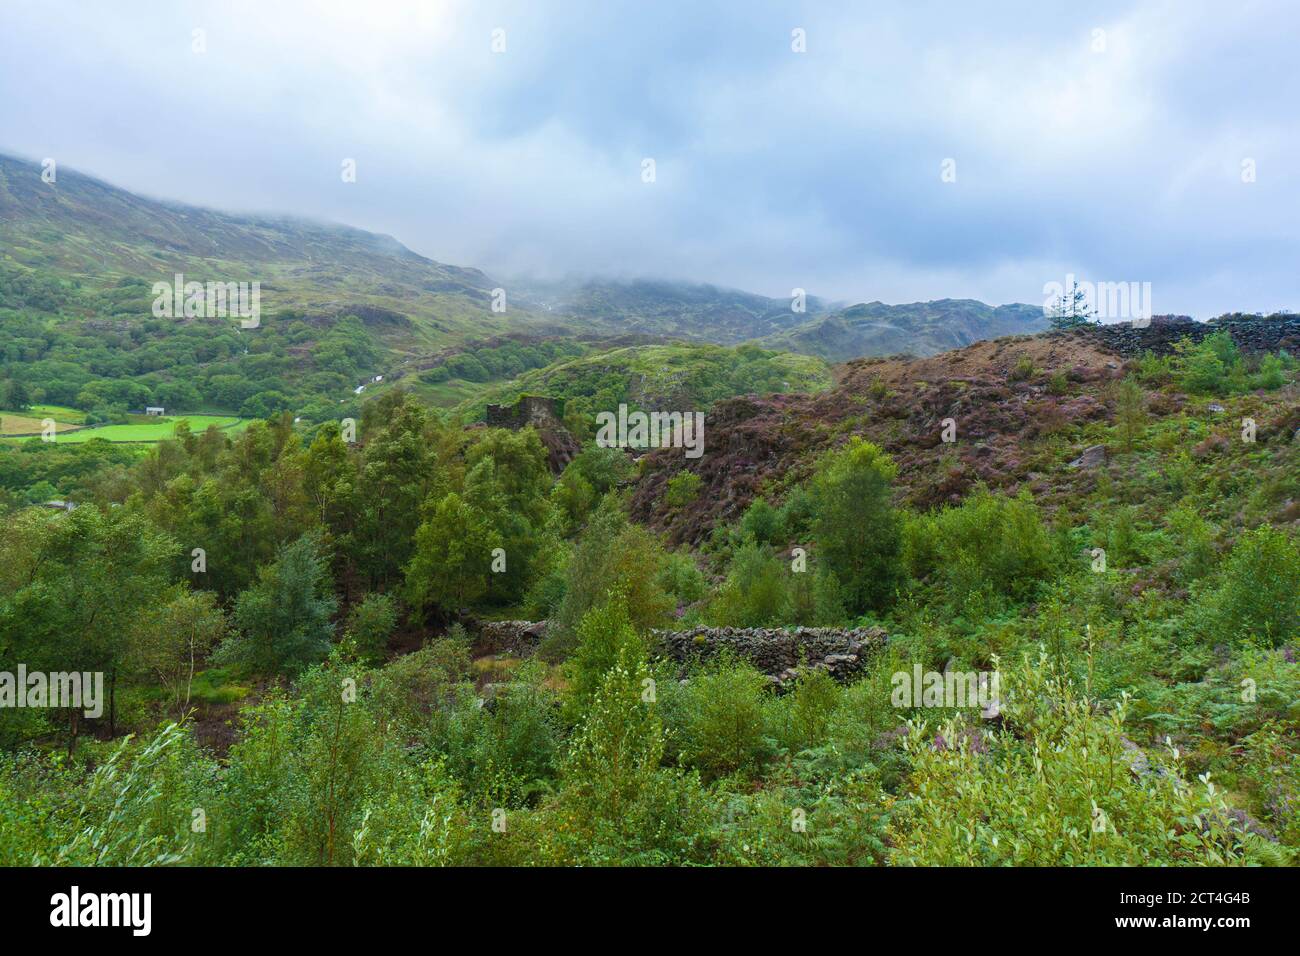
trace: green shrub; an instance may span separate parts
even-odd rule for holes
[[[352,641],[361,659],[369,663],[379,663],[386,657],[388,640],[396,626],[397,610],[394,599],[387,594],[373,593],[368,595],[351,609],[345,628],[345,636]]]
[[[667,482],[664,498],[664,502],[669,508],[678,509],[685,507],[693,502],[698,498],[703,481],[699,475],[689,471],[682,471]]]
[[[563,532],[566,536],[576,532],[587,518],[597,499],[597,493],[588,480],[571,464],[565,470],[551,491],[551,500],[557,510],[557,515],[561,523]]]
[[[706,612],[706,618],[716,625],[742,627],[754,627],[780,623],[789,611],[788,572],[785,563],[763,546],[748,541],[738,549],[733,556],[726,581],[717,592]]]
[[[717,810],[718,844],[713,862],[722,866],[881,866],[887,861],[888,798],[874,775],[866,771],[842,775],[817,786],[799,786],[792,781],[722,795],[726,802]]]
[[[844,603],[842,587],[835,575],[824,566],[819,564],[814,571],[791,573],[787,580],[787,614],[789,623],[808,626],[837,626],[845,624],[850,619]]]
[[[1137,440],[1142,436],[1147,420],[1145,398],[1137,379],[1132,376],[1128,376],[1113,388],[1113,399],[1115,406],[1115,421],[1121,444],[1125,451],[1132,451]]]
[[[1263,817],[1275,830],[1277,836],[1292,847],[1300,846],[1300,753],[1293,735],[1288,735],[1279,723],[1269,723],[1244,740],[1246,754],[1245,775]]]
[[[667,559],[659,540],[644,527],[629,522],[617,498],[608,495],[593,514],[590,522],[579,538],[566,567],[563,596],[556,610],[542,652],[547,659],[560,659],[574,646],[577,624],[590,609],[607,601],[612,592],[625,594],[627,609],[634,627],[639,631],[665,624],[675,604],[674,597],[663,590],[659,572]]]
[[[279,824],[281,861],[304,865],[349,865],[352,861],[352,833],[358,825],[367,799],[386,788],[389,777],[384,751],[387,740],[380,733],[363,668],[347,664],[336,651],[329,660],[305,673],[301,679],[289,756],[280,769],[282,793]]]
[[[927,580],[939,591],[948,607],[960,608],[973,599],[1026,599],[1040,581],[1049,579],[1057,566],[1052,539],[1028,491],[1014,498],[994,494],[982,488],[959,505],[908,521],[905,527],[904,559],[913,578]]]
[[[672,595],[678,605],[690,604],[704,597],[708,589],[707,581],[689,552],[684,550],[665,554],[663,562],[657,574],[657,584],[665,593]]]
[[[770,718],[773,735],[780,745],[790,752],[797,752],[817,747],[827,742],[830,725],[841,703],[841,689],[824,669],[810,669],[801,674],[792,690],[772,699]]]
[[[605,683],[606,675],[619,659],[628,655],[644,658],[647,646],[635,629],[629,616],[626,596],[617,591],[609,595],[605,603],[586,611],[577,628],[577,645],[568,666],[570,682],[567,710],[574,717],[585,712],[598,689]]]
[[[1224,796],[1206,779],[1193,786],[1183,780],[1179,750],[1171,747],[1165,758],[1148,751],[1149,770],[1129,769],[1134,756],[1124,743],[1125,702],[1104,716],[1062,679],[1045,654],[1034,665],[1027,661],[1004,686],[1003,727],[999,730],[953,720],[935,729],[923,723],[910,723],[906,743],[912,764],[908,798],[892,826],[893,863],[905,865],[1221,865],[1245,862],[1248,854],[1246,842],[1232,826]]]
[[[769,544],[778,543],[777,538],[782,529],[781,512],[769,504],[766,499],[760,497],[755,499],[746,510],[737,527],[736,537],[738,542],[751,541],[761,544]]]
[[[1105,546],[1109,565],[1119,568],[1129,567],[1144,561],[1141,537],[1136,525],[1136,516],[1132,507],[1120,505],[1115,508],[1106,530]]]
[[[707,780],[738,772],[754,773],[771,752],[771,744],[766,732],[765,707],[767,679],[749,663],[721,658],[691,670],[687,684],[668,689],[662,711],[670,729],[678,758],[683,765],[699,770]]]
[[[1159,355],[1149,352],[1144,352],[1138,361],[1137,376],[1140,382],[1149,386],[1157,387],[1173,380],[1174,374],[1174,366],[1173,357],[1168,355]]]
[[[523,603],[524,612],[532,619],[552,619],[563,602],[567,588],[568,567],[572,554],[572,545],[567,542],[554,541],[543,551],[543,560],[539,562],[538,573],[530,586]]]
[[[374,675],[376,708],[381,725],[403,740],[418,740],[435,749],[441,749],[447,736],[451,714],[463,698],[470,697],[471,660],[468,641],[462,633],[430,642],[419,650],[396,658]]]
[[[1208,335],[1197,344],[1186,338],[1176,344],[1173,364],[1175,377],[1183,389],[1194,394],[1221,395],[1228,391],[1230,384],[1236,384],[1239,391],[1245,383],[1241,377],[1244,372],[1239,351],[1228,330],[1223,330]]]
[[[416,770],[403,767],[391,778],[387,787],[367,796],[350,839],[353,862],[359,866],[453,866],[468,863],[470,824],[469,814],[461,804],[460,788],[440,760],[430,760]]]
[[[1023,355],[1018,358],[1008,375],[1008,381],[1012,382],[1025,381],[1030,379],[1035,375],[1037,370],[1031,357],[1027,355]]]
[[[1190,501],[1183,501],[1168,513],[1167,522],[1171,536],[1169,547],[1171,555],[1180,561],[1180,575],[1184,581],[1198,580],[1212,570],[1216,554],[1214,541],[1215,528]]]
[[[1272,390],[1279,388],[1286,384],[1285,365],[1282,357],[1278,354],[1268,353],[1261,358],[1258,370],[1252,381],[1252,387]]]
[[[93,771],[61,827],[68,840],[32,862],[48,866],[133,866],[195,862],[196,844],[202,837],[192,832],[193,808],[211,807],[202,782],[213,774],[183,726],[169,722],[147,740],[122,739],[105,762]]]
[[[485,689],[490,701],[484,703],[473,693],[458,693],[448,713],[445,735],[438,749],[446,756],[448,771],[463,789],[465,803],[488,809],[531,805],[555,773],[563,740],[555,695],[542,685],[546,667],[532,660],[519,668],[508,683]]]
[[[593,489],[598,497],[605,495],[631,476],[634,468],[632,460],[625,451],[619,448],[605,448],[593,444],[584,448],[568,467],[585,480]]]
[[[895,463],[876,446],[855,436],[847,445],[824,455],[817,463],[811,487],[815,517],[812,530],[820,559],[835,573],[841,583],[846,607],[854,613],[885,607],[893,598],[894,590],[901,577],[900,550],[900,522],[891,502],[892,483],[898,473]]]
[[[338,604],[332,590],[329,572],[319,533],[310,533],[281,549],[273,563],[262,568],[255,583],[238,595],[232,616],[238,631],[223,642],[214,655],[214,662],[261,674],[296,674],[306,666],[324,658],[328,652],[334,629],[330,619]]]
[[[634,865],[678,864],[695,859],[705,826],[703,793],[695,776],[659,766],[665,747],[665,732],[652,700],[647,699],[649,672],[641,649],[629,640],[620,646],[616,659],[590,697],[590,705],[574,735],[561,769],[561,786],[553,826],[558,840],[567,845],[566,855],[576,862],[603,865],[618,863]]]
[[[1225,639],[1232,643],[1253,638],[1277,647],[1295,638],[1300,630],[1300,552],[1292,538],[1282,531],[1268,525],[1241,534],[1225,564],[1221,583],[1211,598],[1213,631],[1209,636],[1214,639]]]
[[[1241,354],[1230,332],[1225,329],[1213,333],[1205,337],[1200,344],[1200,348],[1211,353],[1217,357],[1226,369],[1233,369],[1241,363]]]

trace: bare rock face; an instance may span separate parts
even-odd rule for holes
[[[1086,448],[1080,457],[1070,462],[1068,467],[1090,469],[1104,465],[1107,459],[1107,450],[1105,445],[1096,445]]]

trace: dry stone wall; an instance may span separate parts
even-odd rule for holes
[[[749,662],[780,686],[797,676],[803,668],[824,669],[838,679],[848,679],[860,671],[869,655],[885,645],[888,636],[882,628],[861,628],[847,629],[802,627],[789,629],[712,627],[701,626],[679,631],[657,630],[652,633],[665,655],[682,664],[708,660],[724,652]],[[500,621],[482,623],[476,648],[479,653],[527,656],[534,652],[545,635],[546,622]]]
[[[1147,351],[1157,354],[1167,354],[1173,351],[1175,343],[1185,337],[1198,341],[1217,331],[1227,330],[1243,352],[1275,351],[1285,349],[1293,354],[1300,354],[1300,315],[1283,315],[1267,318],[1243,316],[1221,317],[1210,322],[1197,322],[1185,316],[1155,316],[1146,327],[1136,327],[1127,322],[1086,328],[1074,334],[1094,339],[1127,358],[1135,357]]]
[[[701,626],[681,631],[654,631],[670,658],[685,664],[695,660],[707,660],[723,652],[748,661],[780,686],[795,677],[805,668],[825,670],[838,679],[849,679],[860,671],[871,653],[883,647],[888,639],[883,628],[863,628],[845,629],[800,627],[787,629],[711,627]]]

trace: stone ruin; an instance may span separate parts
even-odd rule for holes
[[[485,421],[488,426],[516,430],[531,426],[536,430],[547,452],[549,468],[557,475],[580,452],[580,445],[564,425],[560,416],[558,402],[554,399],[542,396],[523,395],[512,405],[501,405],[491,404],[486,407]]]

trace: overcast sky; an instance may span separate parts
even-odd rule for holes
[[[1293,0],[1192,0],[808,3],[536,0],[526,3],[355,0],[117,3],[0,0],[0,150],[75,168],[144,194],[235,210],[278,211],[336,220],[393,235],[421,254],[499,276],[597,274],[692,279],[786,297],[795,286],[835,299],[901,301],[950,297],[1041,303],[1043,286],[1071,273],[1086,280],[1151,282],[1153,311],[1194,314],[1300,308],[1300,74],[1295,65],[1300,9]],[[357,182],[342,182],[341,163],[355,158]],[[655,182],[642,181],[646,158],[655,160]],[[793,51],[795,29],[804,30],[806,53]],[[196,28],[205,31],[206,52],[194,52]],[[504,30],[504,52],[492,51],[497,29]]]

